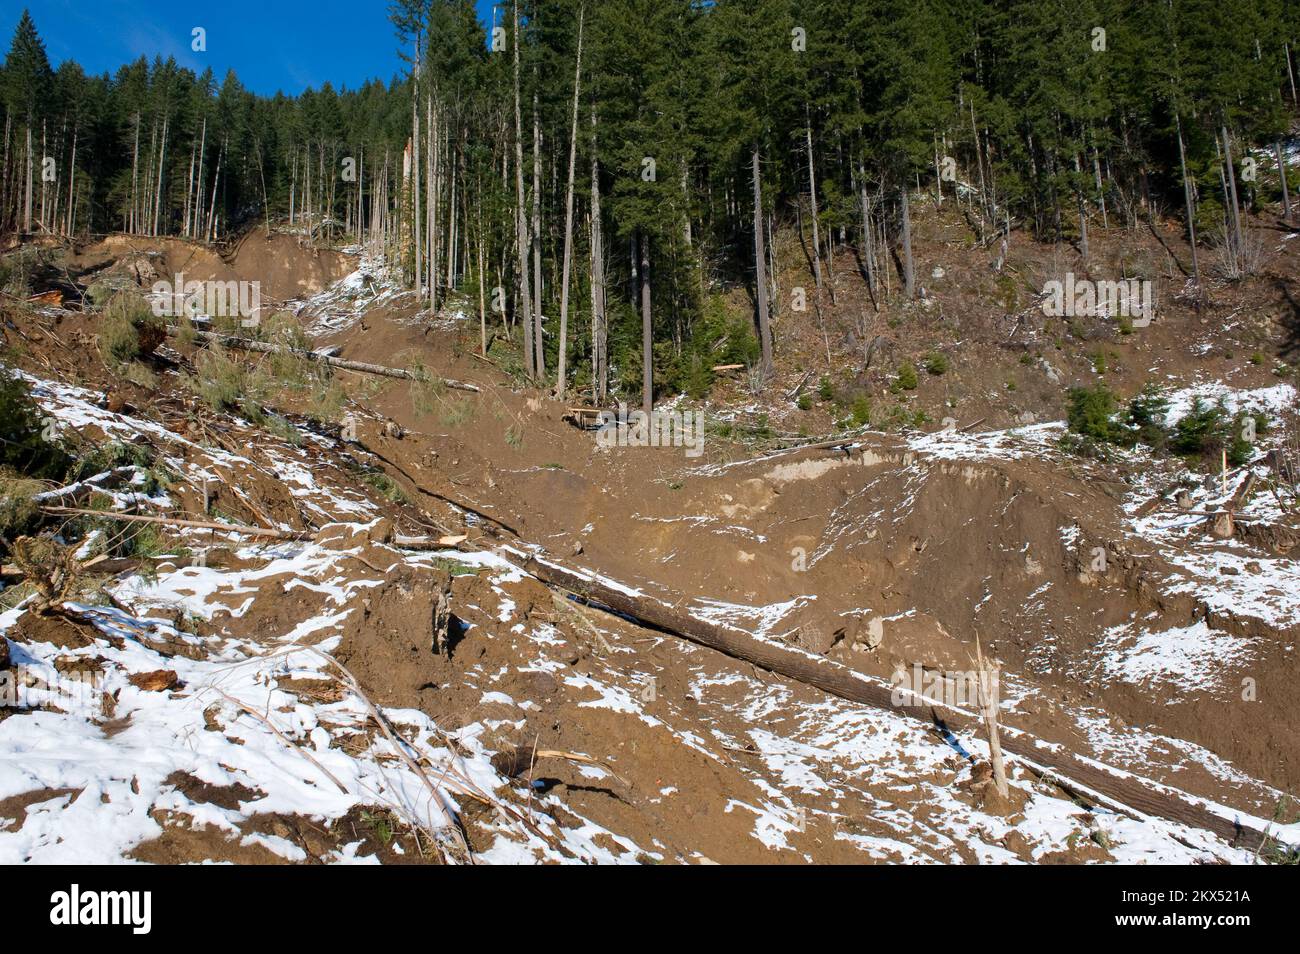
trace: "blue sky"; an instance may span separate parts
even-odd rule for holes
[[[397,38],[387,13],[386,0],[143,0],[0,0],[0,57],[6,51],[23,7],[29,9],[54,65],[73,58],[90,73],[114,72],[119,66],[141,56],[174,56],[177,62],[198,72],[211,65],[219,81],[233,67],[246,87],[267,96],[281,89],[291,96],[329,80],[337,87],[355,88],[371,77],[387,80],[405,68],[397,53]],[[192,28],[203,27],[207,34],[207,52],[191,51]],[[490,17],[492,0],[475,0],[481,17]]]

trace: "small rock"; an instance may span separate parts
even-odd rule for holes
[[[395,530],[391,519],[384,517],[380,517],[365,528],[364,535],[367,541],[373,544],[387,544],[393,541],[395,534]]]
[[[1194,504],[1193,498],[1188,490],[1184,488],[1179,490],[1175,496],[1175,502],[1178,507],[1183,510],[1190,510]]]
[[[0,635],[0,670],[4,670],[9,668],[11,664],[11,655],[7,639]]]
[[[180,681],[176,672],[172,670],[159,670],[145,673],[133,674],[128,677],[128,681],[135,687],[145,691],[167,691],[177,689],[180,685]]]

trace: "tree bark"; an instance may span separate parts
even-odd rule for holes
[[[518,0],[513,1],[513,66],[515,141],[516,201],[516,235],[518,282],[516,293],[516,304],[522,313],[523,337],[523,363],[526,376],[531,380],[535,380],[537,372],[534,363],[532,304],[528,264],[529,236],[526,221],[523,170],[523,158],[518,34],[519,30]]]
[[[761,186],[760,153],[756,145],[751,151],[751,158],[754,210],[753,222],[754,230],[756,273],[755,295],[757,302],[762,362],[762,373],[765,377],[772,372],[773,364],[773,346],[770,323],[767,268]]]
[[[642,355],[643,359],[642,394],[643,409],[648,415],[653,409],[653,350],[650,271],[650,245],[649,238],[643,230],[639,235],[640,254],[639,273],[641,309],[642,313]]]
[[[915,269],[913,256],[912,239],[909,199],[907,184],[903,183],[901,189],[902,231],[904,258],[904,266],[905,298],[910,301],[915,297]]]
[[[590,286],[592,322],[592,386],[594,403],[601,406],[606,398],[607,358],[606,351],[607,343],[603,236],[598,154],[596,149],[597,133],[597,114],[594,104],[591,111],[592,143],[591,163],[590,262],[591,277]]]
[[[1195,224],[1194,199],[1191,184],[1187,172],[1185,149],[1182,132],[1180,115],[1176,113],[1176,125],[1181,171],[1182,175],[1189,240],[1193,271],[1193,280],[1199,290],[1201,284]]]
[[[955,707],[905,692],[902,704],[896,703],[894,687],[831,661],[753,637],[746,633],[700,620],[674,605],[649,595],[630,596],[627,589],[606,584],[593,574],[568,568],[548,558],[506,546],[507,554],[524,560],[523,568],[542,582],[603,605],[640,625],[652,627],[819,689],[831,695],[930,724],[940,721],[952,732],[978,731],[978,716]],[[1263,843],[1262,833],[1207,809],[1202,802],[1167,786],[1162,786],[1074,754],[1059,745],[1043,743],[1025,732],[1008,729],[999,747],[1023,760],[1034,773],[1047,776],[1069,793],[1096,802],[1098,794],[1133,813],[1148,814],[1203,828],[1242,848],[1253,850]]]
[[[578,122],[585,6],[580,8],[579,17],[569,162],[566,201],[565,241],[563,255],[559,344],[557,363],[557,394],[562,400],[566,391],[569,286],[572,257],[573,228],[574,186],[576,163],[577,127]]]

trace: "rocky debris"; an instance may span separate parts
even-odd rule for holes
[[[1210,531],[1213,536],[1222,540],[1232,539],[1234,535],[1234,522],[1231,513],[1225,510],[1214,514],[1210,521]]]
[[[177,673],[172,670],[157,670],[149,672],[133,674],[127,677],[130,684],[143,691],[158,692],[174,690],[180,686],[180,681]]]

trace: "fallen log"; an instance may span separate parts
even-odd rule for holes
[[[207,529],[288,540],[308,540],[313,538],[314,531],[290,531],[245,525],[229,524],[212,521],[197,521],[180,518],[162,517],[91,510],[79,508],[55,506],[57,507],[42,507],[42,512],[53,515],[82,515],[126,522],[148,523],[181,528]]]
[[[193,329],[188,332],[200,340],[214,342],[234,349],[265,353],[289,355],[340,369],[381,376],[417,381],[430,381],[452,389],[478,393],[480,389],[477,385],[450,379],[431,378],[420,372],[339,358],[324,352],[290,348],[230,335]],[[178,336],[183,332],[180,327],[169,326],[166,333],[170,336]]]
[[[247,525],[230,524],[213,521],[200,521],[178,518],[109,512],[67,507],[43,507],[41,511],[53,515],[88,515],[117,521],[148,523],[180,528],[205,529],[286,540],[302,541],[315,539],[317,531],[292,531]],[[398,548],[413,550],[435,550],[454,546],[467,540],[467,534],[433,537],[395,536],[393,542]]]
[[[97,490],[112,487],[133,476],[136,470],[135,466],[123,466],[93,476],[59,488],[35,494],[31,499],[39,503],[86,498]]]
[[[775,673],[815,687],[843,699],[892,712],[928,723],[937,722],[953,730],[978,732],[977,715],[895,687],[814,654],[760,640],[745,633],[701,620],[655,597],[564,566],[547,557],[508,546],[501,549],[524,562],[522,567],[542,582],[567,591],[642,625],[702,645]],[[1152,815],[1209,831],[1237,846],[1254,851],[1264,843],[1266,834],[1215,812],[1191,795],[1090,759],[1074,755],[1059,744],[1045,742],[1007,726],[1001,726],[1001,748],[1066,791],[1139,817]],[[895,693],[904,698],[902,704],[895,701]]]

